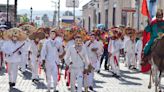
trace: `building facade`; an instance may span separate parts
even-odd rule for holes
[[[4,24],[7,20],[7,6],[4,4],[0,4],[0,24]],[[14,25],[14,12],[15,8],[14,10],[14,5],[9,5],[9,10],[8,17],[8,21],[11,22],[11,25]]]
[[[87,4],[83,6],[83,28],[84,26],[86,30],[90,31],[98,24],[103,24],[107,27],[105,28],[110,28],[114,26],[118,26],[122,25],[130,27],[132,27],[139,30],[143,30],[143,29],[146,24],[146,17],[142,16],[141,11],[142,4],[142,0],[91,0],[91,1],[87,3]],[[164,0],[158,0],[158,8],[160,8],[164,9]]]

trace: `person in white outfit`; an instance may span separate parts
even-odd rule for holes
[[[101,56],[100,49],[99,45],[100,45],[98,41],[97,41],[94,33],[92,33],[91,36],[91,40],[87,41],[85,44],[86,48],[87,48],[89,59],[91,63],[91,64],[95,70],[97,66],[97,61],[98,63],[100,59],[99,58],[100,54]],[[90,90],[93,90],[94,76],[94,70],[92,70],[90,74],[89,72],[88,79],[88,85]]]
[[[122,45],[120,40],[117,35],[118,31],[117,33],[117,29],[116,28],[113,32],[113,35],[110,41],[109,40],[108,50],[110,59],[110,63],[112,70],[114,78],[115,77],[120,77],[120,73],[119,62],[119,57],[120,51],[122,47],[121,45]]]
[[[22,59],[21,57],[22,61],[21,59],[22,62],[20,64],[20,69],[23,74],[25,73],[27,64],[31,69],[31,63],[29,59],[28,61],[28,57],[30,53],[30,49],[31,41],[28,37],[24,42],[25,42],[25,45],[21,48],[23,48],[22,51],[23,49],[22,54]]]
[[[135,36],[133,35],[131,35],[130,38],[131,39],[127,41],[125,45],[125,51],[127,56],[126,60],[127,59],[128,68],[131,69],[136,69],[137,63],[136,64],[135,51],[135,47],[136,43],[135,40]]]
[[[38,82],[39,80],[38,70],[40,62],[40,54],[39,49],[42,49],[38,47],[40,47],[39,44],[40,46],[39,42],[39,38],[35,38],[37,39],[31,41],[30,49],[30,53],[29,57],[28,57],[31,62],[32,77],[32,82]]]
[[[20,62],[21,64],[21,57],[22,51],[21,53],[22,49],[22,48],[25,44],[24,42],[18,41],[20,34],[19,35],[20,29],[16,28],[11,28],[9,32],[11,31],[11,40],[6,41],[3,45],[2,47],[2,51],[6,54],[5,60],[6,59],[8,66],[9,81],[9,85],[11,89],[14,85],[15,87],[17,76],[18,70],[18,66]]]
[[[80,37],[79,35],[75,37],[75,45],[69,47],[66,53],[65,58],[67,66],[69,66],[71,75],[71,92],[82,92],[83,77],[83,73],[86,72],[87,68],[88,70],[89,59],[87,53],[86,48],[83,43],[82,40],[81,35]],[[77,86],[78,84],[77,91],[75,91],[75,85],[77,79]],[[71,60],[68,60],[69,59]]]
[[[57,68],[59,64],[60,60],[59,57],[60,53],[63,53],[61,52],[60,52],[62,48],[61,46],[60,48],[60,44],[56,41],[55,40],[56,35],[56,31],[52,31],[50,32],[50,36],[43,44],[43,46],[41,52],[41,60],[43,61],[43,65],[45,62],[45,69],[47,82],[48,92],[50,92],[51,84],[51,77],[53,78],[54,90],[54,92],[59,92],[56,90],[57,82],[58,70]]]
[[[141,56],[143,47],[142,38],[141,36],[138,41],[136,43],[135,50],[137,62],[137,66],[139,67],[137,67],[140,71],[141,69],[141,65],[140,67],[141,61]]]

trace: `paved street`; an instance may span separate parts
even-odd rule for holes
[[[102,69],[100,74],[95,73],[95,82],[96,80],[95,87],[95,92],[154,92],[154,86],[151,90],[147,88],[148,84],[149,76],[148,74],[143,74],[136,71],[128,71],[124,65],[122,64],[120,64],[121,66],[122,77],[119,79],[115,79],[117,78],[112,77],[112,73],[107,71],[105,71]],[[15,89],[10,91],[11,92],[46,92],[46,84],[45,80],[43,80],[45,76],[43,70],[41,74],[41,79],[39,84],[35,84],[30,80],[31,74],[30,72],[26,72],[26,75],[28,75],[28,77],[23,77],[23,76],[19,71],[17,82]],[[8,92],[8,78],[7,74],[3,74],[1,71],[0,78],[0,92]],[[62,71],[62,76],[61,80],[58,85],[59,92],[69,92],[66,86],[65,85],[65,81],[63,77],[63,73]],[[164,84],[164,80],[162,80],[163,85]],[[164,88],[164,85],[163,86]]]

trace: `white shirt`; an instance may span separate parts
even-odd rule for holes
[[[53,40],[49,38],[49,39],[46,40],[43,44],[43,46],[41,52],[41,59],[46,61],[46,64],[51,65],[58,65],[60,61],[59,56],[60,52],[58,52],[62,50],[59,50],[63,47],[60,47],[60,44],[54,40]]]
[[[2,51],[6,54],[6,58],[5,58],[7,62],[15,63],[20,62],[21,62],[21,54],[20,56],[18,52],[23,50],[21,49],[23,48],[20,48],[24,43],[19,41],[18,40],[15,44],[13,41],[9,40],[10,41],[7,41],[3,44],[2,49]],[[15,50],[18,49],[19,47],[20,49],[17,51]],[[16,53],[13,53],[14,52]]]
[[[128,40],[125,45],[125,52],[131,54],[135,54],[135,45],[136,43],[131,40]]]
[[[130,37],[126,35],[124,37],[123,46],[124,50],[126,46],[125,45],[128,40],[130,40]]]
[[[136,54],[141,55],[143,46],[142,40],[138,40],[135,46],[135,53],[138,53]]]
[[[88,55],[90,62],[92,65],[92,66],[96,67],[96,65],[99,60],[99,55],[100,55],[99,51],[99,48],[100,50],[99,45],[97,40],[92,41],[94,42],[89,41],[86,42],[85,45],[87,49]],[[92,49],[98,49],[97,51],[92,51]],[[91,44],[89,43],[91,42]],[[90,44],[90,45],[89,46],[89,44]]]
[[[116,40],[112,40],[112,38],[109,42],[108,47],[108,53],[109,51],[112,55],[119,54],[120,50],[122,47],[122,45],[120,39]]]
[[[37,59],[38,54],[40,54],[38,50],[38,48],[37,44],[33,41],[31,41],[30,49],[31,55],[30,53],[30,58],[32,62],[35,62]]]
[[[69,65],[70,65],[71,61],[72,63],[70,67],[75,69],[79,69],[83,70],[84,68],[87,69],[88,68],[89,60],[87,53],[86,48],[83,44],[82,49],[79,53],[79,55],[77,52],[74,45],[70,47],[66,53],[65,58],[66,61],[67,59],[66,64]],[[67,60],[70,59],[72,60]]]

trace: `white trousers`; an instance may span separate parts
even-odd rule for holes
[[[38,79],[39,78],[38,74],[38,70],[39,64],[37,60],[36,61],[32,61],[31,65],[32,63],[32,79]]]
[[[27,56],[22,56],[21,63],[20,62],[20,67],[22,72],[25,72],[26,68],[26,65],[28,60]]]
[[[117,60],[117,64],[116,62],[113,55],[110,57],[110,63],[112,70],[112,72],[118,75],[120,75],[119,62],[118,56],[116,56]]]
[[[127,58],[128,68],[131,64],[132,65],[136,67],[137,65],[135,57],[135,54],[133,53],[127,53]]]
[[[71,92],[82,92],[83,76],[83,71],[80,70],[82,69],[71,69],[71,74],[70,78],[71,84]],[[78,84],[77,91],[75,91],[75,85],[77,79],[77,86]]]
[[[8,63],[8,70],[9,78],[9,82],[16,83],[17,76],[18,72],[18,67],[19,63]]]
[[[88,79],[88,86],[92,86],[93,88],[94,78],[94,71],[93,70],[90,74],[89,72]]]
[[[47,65],[46,63],[46,71],[47,85],[49,91],[51,87],[51,78],[53,78],[54,91],[55,90],[56,90],[57,83],[58,79],[57,80],[58,73],[57,66],[51,65]]]

